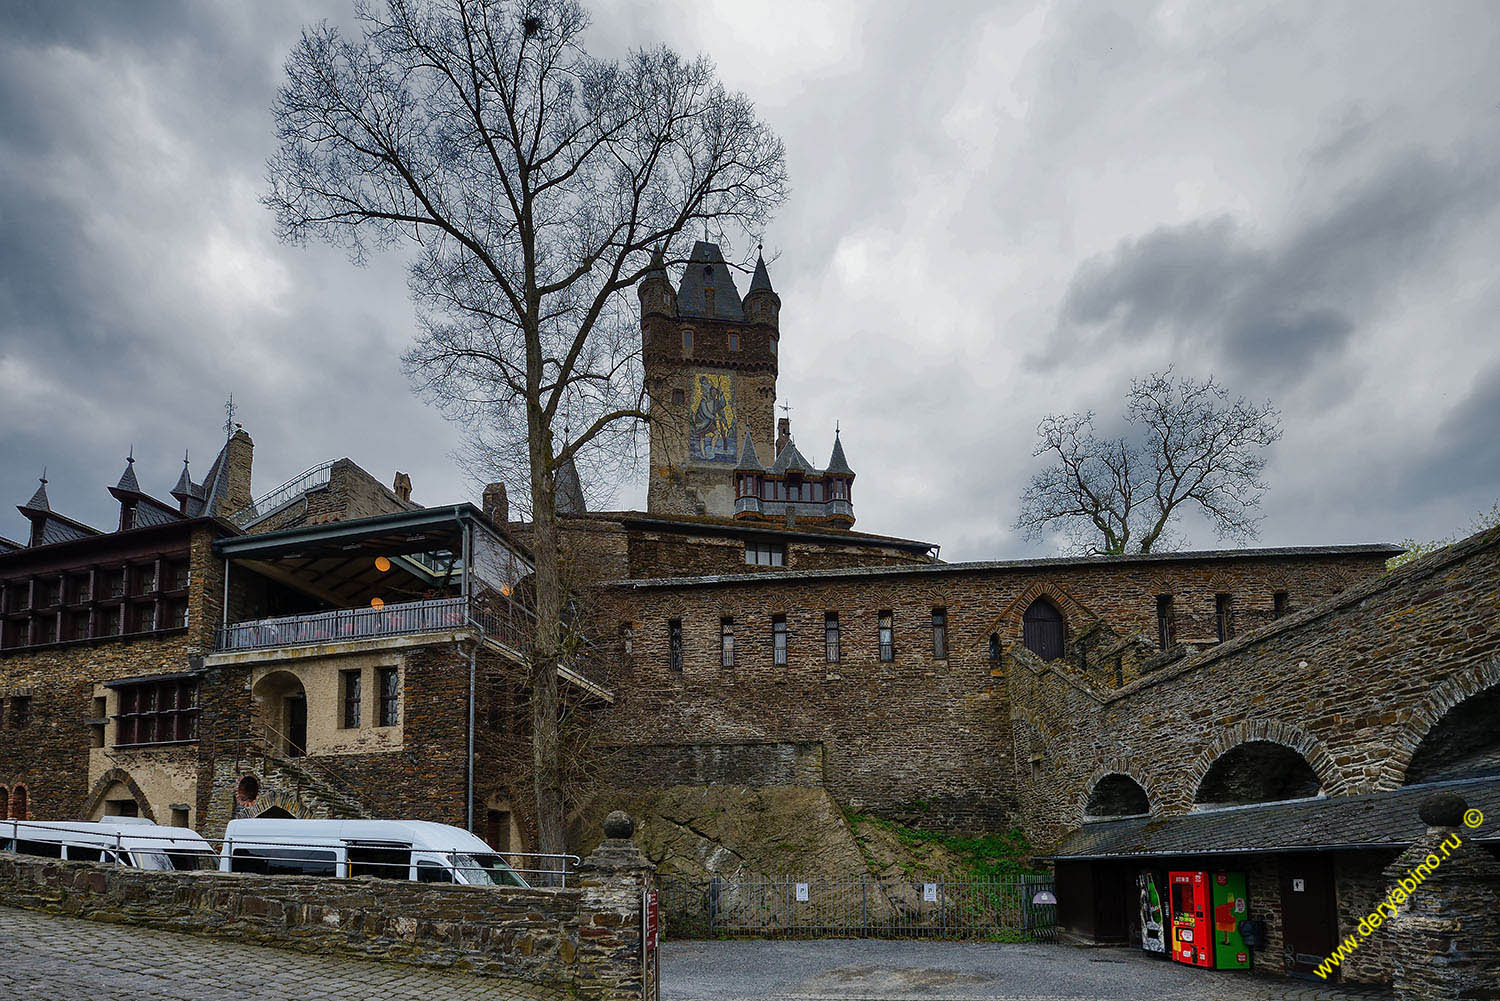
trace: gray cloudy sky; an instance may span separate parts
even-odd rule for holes
[[[715,58],[728,85],[746,91],[787,142],[794,193],[766,237],[783,306],[781,389],[805,452],[824,462],[837,418],[857,480],[858,528],[940,541],[950,560],[1032,553],[1011,530],[1038,419],[1051,409],[1117,411],[1130,378],[1170,363],[1281,407],[1287,432],[1272,454],[1262,544],[1307,544],[1439,537],[1461,529],[1500,495],[1500,14],[1492,3],[1077,4],[638,2],[596,5],[595,52],[660,41]],[[419,502],[442,503],[476,494],[449,457],[455,433],[408,391],[398,360],[414,329],[399,258],[357,269],[331,249],[279,247],[257,198],[273,139],[269,109],[283,59],[304,22],[349,19],[349,0],[291,3],[8,2],[0,48],[0,536],[24,534],[18,513],[45,463],[55,508],[106,527],[116,514],[108,493],[133,442],[144,488],[165,496],[189,448],[200,476],[221,440],[222,402],[231,390],[256,444],[257,493],[326,458],[347,454],[382,479],[408,470]],[[643,506],[643,488],[621,488],[616,506]],[[1213,536],[1188,522],[1187,542],[1212,546]]]

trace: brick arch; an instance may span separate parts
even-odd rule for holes
[[[105,772],[96,782],[88,795],[80,812],[83,819],[87,819],[99,805],[105,793],[116,783],[124,785],[138,804],[141,817],[155,822],[156,818],[144,792],[129,773],[119,768],[112,768]]]
[[[1451,676],[1432,688],[1413,708],[1410,718],[1396,735],[1389,741],[1392,751],[1382,768],[1377,784],[1377,789],[1393,789],[1402,786],[1411,760],[1422,741],[1447,713],[1463,702],[1500,684],[1500,655],[1496,655],[1463,673]]]
[[[1097,620],[1098,616],[1058,585],[1050,581],[1038,581],[1029,585],[1020,592],[980,636],[981,650],[987,657],[989,636],[993,633],[1000,636],[1002,643],[1018,644],[1022,633],[1022,618],[1026,609],[1038,598],[1047,598],[1063,613],[1069,636],[1081,628]]]
[[[1317,775],[1325,795],[1348,793],[1350,784],[1319,739],[1295,724],[1269,719],[1247,719],[1219,732],[1197,757],[1187,774],[1185,789],[1189,805],[1195,801],[1198,791],[1210,768],[1224,754],[1243,744],[1258,741],[1274,743],[1298,752]]]
[[[1097,784],[1110,775],[1122,775],[1136,782],[1146,794],[1150,814],[1155,817],[1158,812],[1159,793],[1149,779],[1149,769],[1139,762],[1123,757],[1117,757],[1108,760],[1098,766],[1084,783],[1081,794],[1076,801],[1076,821],[1080,826],[1087,815],[1087,805]]]
[[[9,820],[30,820],[30,789],[26,783],[18,781],[11,785],[8,798],[7,813]]]

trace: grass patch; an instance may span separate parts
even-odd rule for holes
[[[957,859],[966,871],[954,873],[955,878],[966,878],[976,881],[1001,881],[1018,879],[1021,874],[1039,874],[1045,871],[1027,863],[1026,859],[1031,853],[1031,846],[1019,828],[1013,828],[1007,832],[973,836],[960,836],[909,826],[878,816],[856,812],[845,808],[844,812],[851,829],[857,831],[860,824],[867,824],[890,834],[902,845],[913,850],[934,847],[942,848]],[[856,838],[863,850],[867,843],[856,834]]]

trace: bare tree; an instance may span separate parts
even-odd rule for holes
[[[1035,475],[1021,497],[1021,512],[1014,526],[1035,541],[1050,529],[1060,529],[1069,537],[1072,551],[1094,554],[1148,553],[1171,542],[1170,527],[1185,506],[1203,513],[1220,538],[1245,539],[1255,536],[1260,518],[1255,514],[1267,485],[1260,479],[1265,465],[1265,449],[1281,437],[1279,414],[1269,403],[1251,404],[1242,397],[1232,401],[1212,376],[1204,381],[1174,376],[1171,370],[1133,381],[1126,405],[1126,434],[1101,438],[1094,429],[1095,413],[1046,416],[1039,425],[1035,456],[1046,456],[1055,463]]]
[[[588,16],[574,0],[389,0],[381,9],[359,2],[360,37],[351,39],[326,24],[306,29],[286,63],[287,80],[273,105],[280,148],[268,162],[268,204],[286,241],[319,238],[345,248],[358,263],[370,249],[405,243],[414,250],[409,276],[421,333],[405,361],[420,390],[467,430],[468,443],[528,483],[536,577],[536,627],[531,671],[534,775],[540,850],[562,851],[564,816],[558,750],[556,665],[564,654],[556,481],[565,464],[607,454],[630,441],[644,413],[636,329],[627,291],[652,268],[676,261],[686,233],[756,232],[786,194],[784,148],[743,95],[726,92],[707,59],[685,60],[665,48],[635,51],[619,62],[594,58],[582,46]]]

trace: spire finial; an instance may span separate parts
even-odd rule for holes
[[[185,448],[183,461],[185,468],[189,463],[188,450]]]
[[[225,420],[224,427],[226,435],[226,441],[232,438],[238,426],[234,419],[238,409],[234,403],[232,391],[228,397],[224,406],[225,414]]]
[[[48,484],[47,472],[47,468],[48,467],[44,466],[39,480],[42,485]]]
[[[134,461],[133,454],[133,442],[130,446],[126,460],[128,465],[129,464],[133,465]]]
[[[840,423],[838,419],[836,419],[836,439],[840,433]]]

